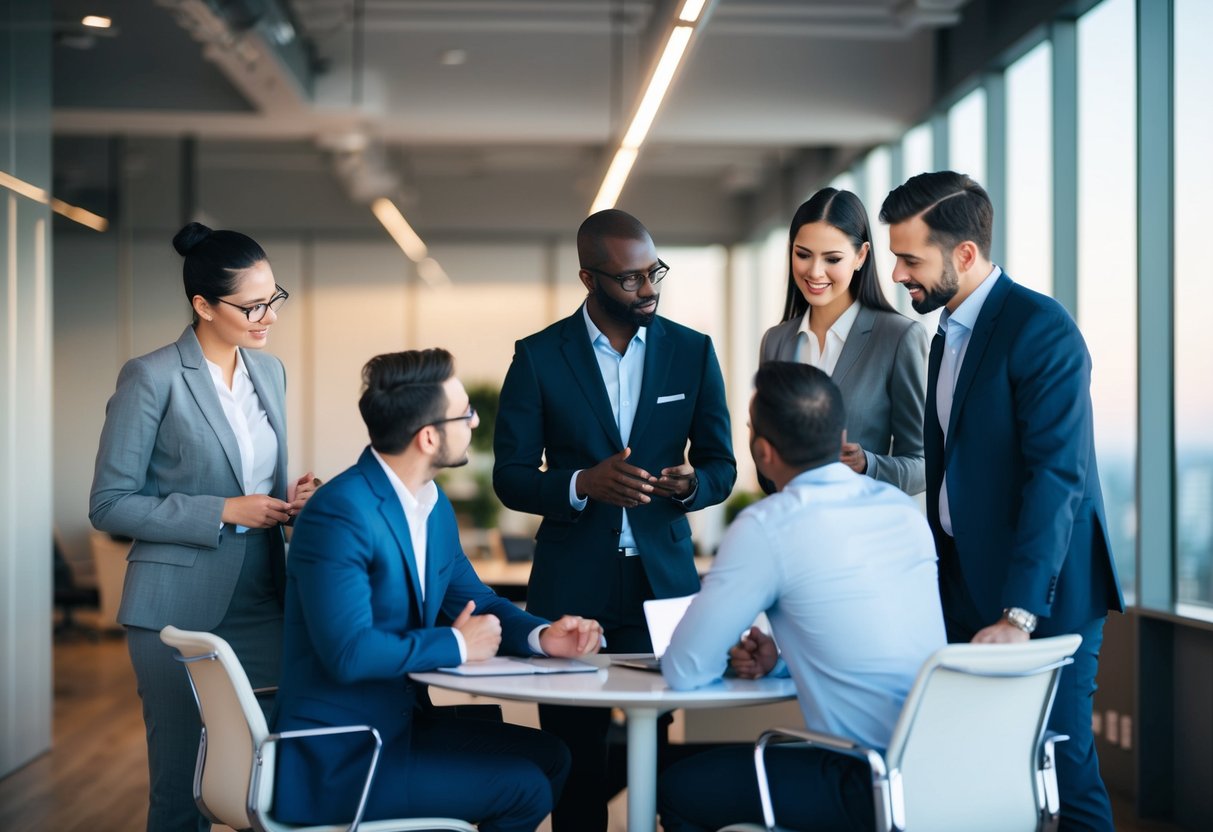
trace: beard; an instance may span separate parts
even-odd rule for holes
[[[442,430],[440,443],[437,456],[435,460],[435,469],[455,468],[467,465],[469,462],[468,448],[465,448],[461,454],[457,456],[453,454],[445,430]]]
[[[912,301],[912,307],[918,313],[924,315],[942,307],[946,304],[957,294],[959,287],[959,278],[952,263],[945,259],[941,276],[937,285],[929,289],[919,284],[913,284],[924,290],[924,297],[919,301]]]
[[[623,303],[610,296],[598,281],[595,285],[594,297],[600,309],[611,318],[621,323],[631,326],[646,327],[651,324],[656,315],[656,307],[650,312],[638,312],[637,308],[646,304],[651,300],[659,304],[659,294],[654,294],[651,298],[639,299],[631,304]]]

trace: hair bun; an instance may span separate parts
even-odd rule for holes
[[[182,256],[187,256],[195,247],[215,233],[209,227],[197,222],[190,222],[181,229],[174,237],[172,241],[175,250]]]

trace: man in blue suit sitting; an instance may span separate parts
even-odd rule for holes
[[[1109,610],[1123,611],[1123,602],[1110,552],[1094,445],[1090,384],[1091,360],[1081,333],[1067,311],[1055,300],[1018,285],[989,259],[994,211],[985,190],[966,175],[947,171],[917,175],[887,195],[880,219],[890,224],[890,244],[897,261],[892,278],[907,287],[915,310],[923,314],[944,307],[930,353],[924,431],[928,515],[939,554],[939,580],[948,641],[997,643],[1025,641],[1032,635],[1081,634],[1083,643],[1062,676],[1048,727],[1071,738],[1058,746],[1057,766],[1061,803],[1061,829],[1113,829],[1108,795],[1100,777],[1091,728],[1092,704],[1103,625]]]
[[[375,726],[385,742],[364,818],[451,816],[479,823],[482,832],[534,831],[559,797],[569,769],[569,753],[559,739],[539,731],[498,722],[452,718],[431,706],[425,687],[412,682],[407,674],[489,658],[497,653],[573,657],[598,650],[602,631],[596,621],[567,615],[554,623],[526,614],[482,585],[462,551],[451,503],[432,480],[440,469],[466,464],[471,432],[479,421],[445,349],[378,355],[365,365],[360,409],[372,441],[357,463],[319,490],[296,522],[288,559],[283,670],[279,694],[278,730],[357,724]],[[282,821],[310,824],[348,822],[353,816],[370,755],[365,734],[286,742],[280,748],[280,786],[275,814]]]

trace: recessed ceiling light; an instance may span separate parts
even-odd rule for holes
[[[82,25],[90,28],[107,29],[111,27],[112,23],[111,18],[97,15],[87,15],[81,20]]]
[[[439,58],[440,63],[445,66],[458,66],[466,63],[468,55],[466,50],[455,48],[442,51]]]

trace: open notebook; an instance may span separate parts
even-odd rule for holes
[[[464,663],[457,666],[436,668],[441,672],[466,676],[491,676],[590,672],[598,670],[597,666],[577,659],[542,657],[523,658],[504,656],[496,656],[486,660]]]
[[[620,659],[612,662],[617,665],[651,671],[660,671],[660,661],[670,643],[673,633],[696,595],[692,595],[673,598],[646,600],[643,605],[646,623],[655,655],[651,658]]]

